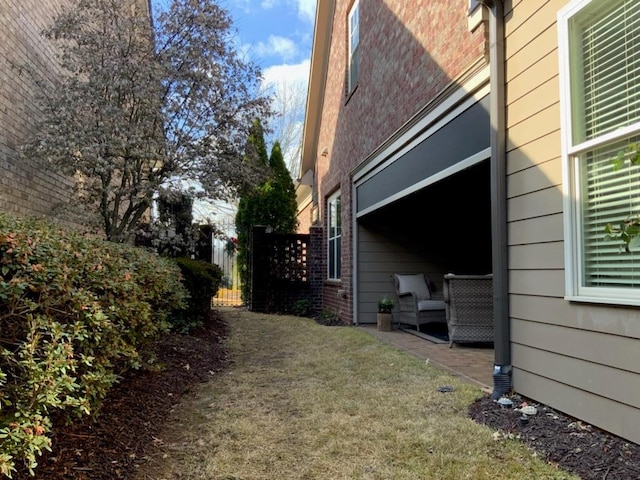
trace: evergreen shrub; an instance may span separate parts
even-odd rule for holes
[[[181,283],[181,272],[174,263],[144,250],[87,237],[35,219],[21,219],[0,213],[0,473],[9,476],[21,461],[32,474],[37,465],[37,457],[51,446],[52,414],[69,421],[76,417],[95,413],[110,389],[125,371],[139,366],[140,351],[148,341],[168,331],[170,315],[184,307],[187,293]]]
[[[187,258],[176,258],[175,261],[181,270],[184,284],[189,293],[188,307],[178,315],[174,316],[172,326],[174,330],[185,333],[202,325],[206,319],[211,309],[211,303],[212,297],[216,295],[222,281],[223,273],[218,265],[209,263],[204,261]]]

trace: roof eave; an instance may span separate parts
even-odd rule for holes
[[[317,4],[313,43],[304,123],[300,175],[301,177],[309,170],[314,168],[316,157],[321,117],[328,66],[335,0],[319,0]]]

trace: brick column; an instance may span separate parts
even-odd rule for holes
[[[313,313],[318,313],[322,312],[323,302],[324,260],[323,243],[323,227],[316,225],[309,227],[310,237],[310,242],[308,254],[308,264],[311,292],[311,308]]]

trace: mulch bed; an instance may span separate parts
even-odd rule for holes
[[[110,480],[130,478],[137,464],[145,461],[145,452],[149,452],[168,415],[195,386],[210,379],[227,366],[229,361],[224,342],[227,335],[227,324],[213,311],[204,328],[189,335],[170,334],[156,343],[153,347],[159,368],[136,371],[122,380],[109,394],[100,412],[96,423],[85,421],[57,427],[53,439],[53,451],[40,457],[35,478],[23,471],[13,476],[16,480]]]
[[[193,394],[197,385],[214,377],[229,365],[229,357],[224,343],[228,332],[226,323],[213,311],[204,329],[189,335],[170,334],[154,345],[158,363],[162,368],[140,370],[123,379],[109,395],[95,423],[86,421],[56,428],[53,440],[53,452],[41,456],[35,478],[23,471],[13,476],[17,480],[111,480],[131,478],[137,465],[144,462],[169,414],[185,396]],[[495,437],[498,442],[506,438],[518,438],[548,461],[587,480],[621,480],[640,479],[640,446],[629,442],[519,396],[512,396],[513,408],[503,408],[487,395],[472,404],[468,410],[469,417],[496,430]],[[537,407],[537,414],[529,417],[526,425],[520,424],[522,402]],[[333,325],[329,322],[316,319],[319,323]]]
[[[508,397],[513,403],[512,407],[503,407],[489,396],[484,396],[469,407],[469,416],[478,423],[484,424],[496,430],[495,439],[500,440],[506,438],[518,438],[549,462],[575,474],[584,480],[623,480],[640,479],[640,446],[605,432],[592,426],[519,396]],[[538,413],[526,417],[526,424],[521,421],[523,415],[520,409],[527,405],[535,407]]]

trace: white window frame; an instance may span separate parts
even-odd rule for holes
[[[560,98],[563,171],[565,253],[565,276],[566,300],[596,303],[627,305],[640,305],[640,288],[621,288],[597,286],[587,286],[583,280],[585,274],[583,265],[584,255],[581,206],[582,205],[580,155],[592,152],[620,141],[631,143],[631,139],[640,135],[640,122],[636,122],[587,140],[574,139],[574,122],[578,112],[572,105],[572,95],[571,62],[581,62],[582,58],[572,58],[570,40],[570,21],[596,0],[573,0],[557,13],[558,27],[560,82]],[[636,263],[640,270],[640,252]],[[606,6],[616,5],[612,3]]]
[[[341,198],[341,194],[339,190],[330,195],[327,201],[327,277],[330,280],[341,280],[341,260],[342,254],[341,250],[342,240]],[[331,255],[333,246],[335,254]]]
[[[355,0],[350,9],[348,15],[348,63],[347,67],[348,73],[348,93],[351,93],[355,88],[358,83],[359,75],[359,65],[360,61],[359,57],[360,45],[360,25],[359,4],[359,0]]]

